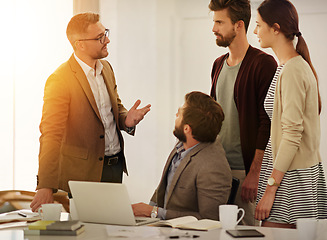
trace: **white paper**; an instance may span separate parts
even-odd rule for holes
[[[22,221],[20,222],[13,222],[0,224],[0,230],[5,229],[20,227],[20,228],[23,227],[27,227],[28,225],[26,221]]]
[[[24,209],[22,210],[18,210],[6,213],[4,213],[0,214],[0,223],[6,222],[19,221],[30,221],[39,220],[40,218],[39,214],[37,213],[35,213],[28,209]],[[20,212],[26,215],[26,217],[20,216],[18,213]]]
[[[142,238],[160,239],[163,238],[164,240],[164,236],[161,235],[161,231],[157,228],[150,227],[146,226],[116,226],[108,225],[110,226],[106,226],[107,233],[109,237],[124,238],[133,238],[131,239]]]

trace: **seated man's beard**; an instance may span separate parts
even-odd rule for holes
[[[183,130],[183,127],[182,126],[176,127],[175,125],[175,128],[173,132],[174,135],[182,142],[186,142],[186,136]]]

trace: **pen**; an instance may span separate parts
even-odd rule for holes
[[[21,212],[18,212],[18,216],[19,215],[23,217],[27,217],[27,215]]]
[[[177,236],[169,236],[170,239],[174,239],[185,238],[198,238],[201,236],[197,235],[184,235],[180,236],[176,235]]]

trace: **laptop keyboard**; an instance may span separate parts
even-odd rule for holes
[[[135,219],[136,221],[136,223],[141,223],[147,221],[144,219]]]

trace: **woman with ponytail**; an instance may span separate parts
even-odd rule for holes
[[[272,48],[280,63],[265,99],[265,109],[271,120],[271,137],[266,148],[260,174],[255,219],[262,221],[262,226],[277,227],[285,227],[294,228],[297,218],[313,218],[320,219],[327,218],[327,191],[323,168],[319,151],[320,139],[320,118],[321,104],[319,92],[317,75],[310,58],[308,48],[298,26],[298,14],[291,2],[287,0],[266,0],[261,3],[258,10],[255,32],[262,48]],[[294,46],[293,42],[297,42]]]

